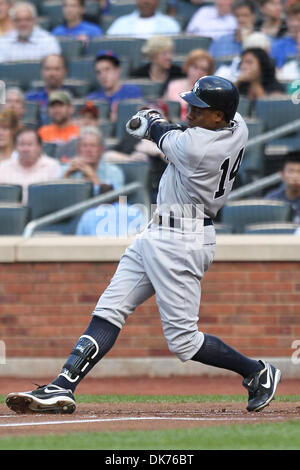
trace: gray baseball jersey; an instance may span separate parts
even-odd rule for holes
[[[200,230],[194,230],[193,225],[171,227],[163,224],[153,218],[147,227],[126,250],[109,285],[100,298],[93,313],[122,328],[128,316],[133,313],[136,307],[155,294],[164,333],[169,348],[182,362],[192,358],[202,345],[205,336],[198,329],[199,311],[201,295],[201,279],[213,260],[216,246],[214,225],[202,225]],[[248,137],[247,127],[241,116],[236,114],[234,124],[229,128],[213,131],[200,128],[191,128],[184,131],[172,130],[162,136],[159,145],[170,163],[164,173],[159,186],[158,203],[158,212],[163,215],[166,206],[171,206],[175,217],[192,215],[192,208],[202,204],[204,217],[214,217],[226,200],[230,191],[239,166]]]
[[[158,145],[163,151],[167,159],[170,163],[161,178],[157,200],[159,213],[161,205],[172,205],[176,207],[203,204],[204,208],[204,216],[214,218],[219,210],[225,203],[230,192],[241,161],[248,137],[248,129],[240,113],[235,114],[235,124],[231,127],[213,131],[197,127],[188,129],[184,132],[174,130],[164,135]]]

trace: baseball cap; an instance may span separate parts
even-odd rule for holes
[[[99,115],[99,112],[97,108],[91,101],[87,101],[84,105],[78,112],[79,115],[82,115],[86,113],[87,112],[91,113],[95,119],[98,119]]]
[[[49,104],[54,104],[52,103],[57,102],[65,104],[71,104],[71,98],[70,94],[67,91],[59,90],[58,91],[52,92],[49,97]]]
[[[101,60],[109,60],[115,64],[117,66],[119,66],[121,62],[121,61],[118,55],[111,50],[101,50],[96,54],[95,61],[95,62]]]

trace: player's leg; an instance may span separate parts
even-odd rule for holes
[[[94,311],[92,319],[89,325],[77,342],[69,357],[64,365],[60,374],[50,384],[40,387],[34,391],[9,394],[6,398],[6,402],[9,408],[19,413],[31,411],[38,412],[71,413],[75,410],[75,401],[73,393],[80,382],[108,351],[112,348],[127,317],[134,311],[137,306],[153,295],[154,291],[151,283],[145,274],[142,261],[138,251],[137,243],[127,249],[109,286],[100,298]]]
[[[144,260],[147,273],[155,289],[157,301],[161,316],[163,330],[170,350],[182,361],[192,360],[238,373],[244,378],[243,384],[249,391],[249,400],[248,407],[249,411],[261,409],[269,403],[273,397],[281,375],[279,370],[263,361],[257,361],[242,354],[215,336],[198,331],[198,316],[201,293],[201,280],[213,259],[215,250],[215,243],[209,243],[213,238],[212,228],[205,228],[208,233],[206,242],[197,251],[194,244],[192,251],[187,244],[178,240],[164,245],[158,241],[156,243],[161,254],[164,253],[169,262],[158,268],[153,261],[155,257],[151,259],[146,256]],[[172,253],[176,253],[177,255],[172,262]],[[260,386],[268,383],[268,388]]]

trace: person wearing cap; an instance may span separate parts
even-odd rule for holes
[[[138,85],[122,83],[121,76],[121,62],[119,56],[112,51],[108,50],[101,50],[96,56],[94,63],[94,67],[98,83],[99,83],[99,89],[89,94],[86,98],[88,100],[103,100],[108,102],[110,106],[110,117],[112,121],[116,121],[117,117],[117,108],[119,101],[127,99],[139,99],[143,97],[142,92]]]
[[[38,133],[44,143],[54,143],[58,145],[76,138],[79,134],[79,127],[73,122],[72,117],[74,112],[74,108],[71,101],[71,97],[67,91],[61,90],[50,93],[48,110],[51,121],[51,124],[40,127]]]
[[[87,101],[82,108],[80,108],[74,120],[80,129],[87,127],[94,127],[99,129],[100,122],[100,118],[98,109],[91,101]],[[77,152],[78,138],[69,141],[60,145],[56,146],[55,153],[55,158],[63,163],[68,163],[72,158],[76,156]]]
[[[55,36],[65,37],[69,37],[80,40],[84,41],[88,41],[90,39],[98,37],[103,35],[103,32],[100,26],[90,22],[83,19],[84,15],[85,0],[63,0],[63,10],[64,22],[53,29],[52,32]]]
[[[94,105],[94,103],[90,101],[86,101],[86,102],[82,108],[80,108],[77,114],[77,122],[79,126],[79,127],[83,127],[90,126],[98,127],[100,123],[99,114],[98,108]]]
[[[160,0],[136,0],[136,9],[131,13],[120,17],[115,20],[108,29],[106,33],[108,35],[119,35],[143,38],[148,38],[155,34],[166,35],[166,34],[175,35],[181,33],[181,28],[179,23],[175,19],[168,15],[162,13],[159,9]]]

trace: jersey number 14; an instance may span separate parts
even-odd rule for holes
[[[227,175],[229,168],[230,161],[230,157],[229,157],[225,159],[220,167],[220,170],[222,173],[220,178],[218,190],[215,192],[214,197],[215,199],[223,196],[225,192],[225,183]],[[230,172],[228,181],[230,181],[234,180],[239,170],[240,166],[243,156],[244,152],[244,148],[242,148],[239,153],[236,159]]]

